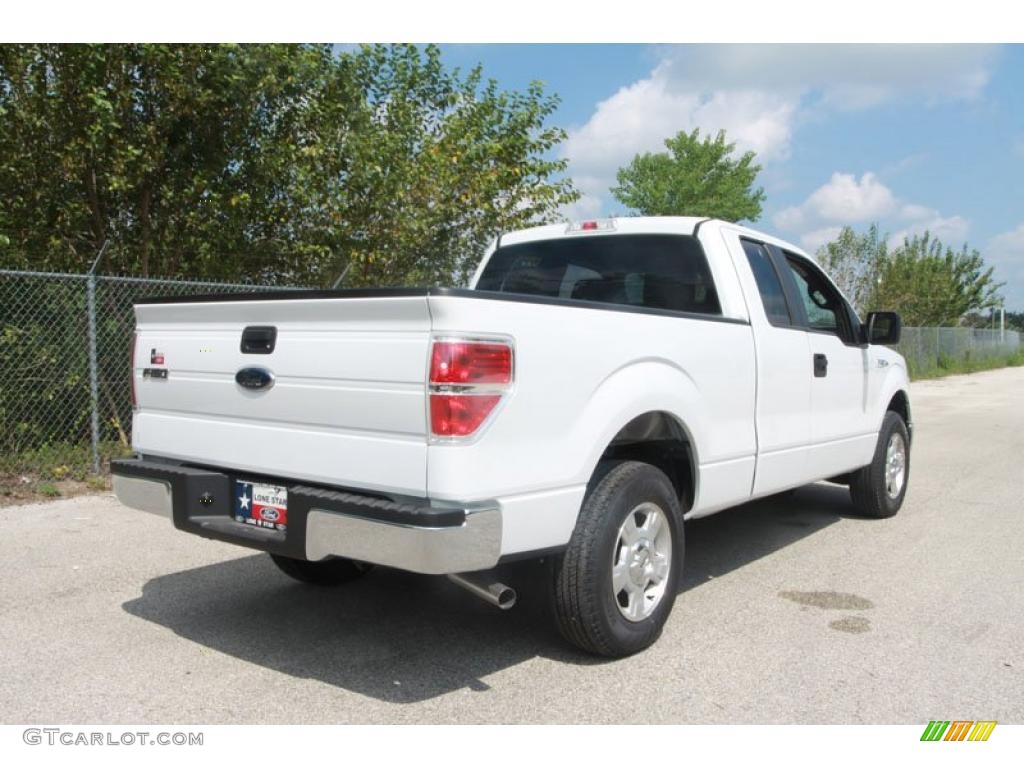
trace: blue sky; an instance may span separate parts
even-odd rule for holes
[[[725,130],[741,149],[755,149],[764,167],[759,182],[768,193],[764,213],[756,225],[813,250],[846,223],[861,229],[876,221],[893,239],[928,229],[953,246],[967,242],[980,249],[1006,286],[1003,291],[1008,309],[1024,308],[1024,46],[684,45],[508,44],[441,46],[446,64],[468,68],[478,63],[506,89],[520,89],[537,79],[563,100],[551,122],[569,130],[569,139],[558,151],[569,159],[569,172],[585,196],[566,213],[574,218],[624,212],[608,192],[616,170],[638,152],[660,150],[664,138],[682,129]]]

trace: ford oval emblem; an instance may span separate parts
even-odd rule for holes
[[[275,522],[279,519],[280,515],[277,509],[270,508],[263,508],[260,512],[261,517],[266,521],[271,522]]]
[[[274,385],[274,377],[273,373],[266,369],[258,367],[248,367],[239,370],[235,375],[235,379],[238,384],[246,389],[255,390],[268,390]]]

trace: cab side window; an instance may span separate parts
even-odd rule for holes
[[[763,244],[743,239],[741,243],[755,279],[767,319],[773,326],[788,327],[792,324],[781,281],[769,253]]]
[[[793,275],[797,291],[806,313],[809,330],[832,333],[838,336],[847,344],[855,341],[843,298],[818,269],[802,259],[786,254],[786,261]]]

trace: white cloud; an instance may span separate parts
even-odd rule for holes
[[[887,224],[897,228],[888,241],[891,248],[902,244],[904,238],[929,232],[943,242],[954,246],[963,241],[969,228],[969,221],[960,215],[942,216],[939,211],[921,204],[903,201],[873,173],[867,171],[858,179],[855,174],[835,172],[827,183],[813,191],[804,202],[779,211],[773,218],[773,223],[781,229],[797,236],[806,249],[813,251],[836,236],[844,225],[879,223],[884,229]]]
[[[681,131],[699,127],[704,135],[724,129],[740,151],[755,150],[760,162],[769,164],[788,158],[796,126],[810,111],[864,109],[896,99],[921,102],[976,98],[987,84],[996,49],[992,46],[732,45],[658,46],[660,61],[648,76],[622,88],[598,104],[586,123],[572,130],[562,152],[570,160],[570,172],[585,198],[565,212],[585,211],[590,215],[617,209],[608,189],[615,184],[615,171],[639,153],[664,150],[663,141]]]
[[[594,183],[588,183],[588,179],[576,179],[577,186],[581,189],[581,195],[579,199],[563,208],[562,213],[567,219],[576,221],[601,217],[603,203],[599,196],[588,193],[582,190],[595,187]]]
[[[1024,310],[1024,223],[1012,230],[993,237],[988,243],[983,255],[987,264],[996,268],[994,274],[997,280],[1006,282],[1002,292],[1007,310],[1018,311]]]
[[[876,220],[891,215],[899,206],[891,190],[879,181],[873,173],[864,173],[859,181],[855,175],[835,172],[829,182],[815,190],[801,205],[784,209],[774,216],[775,224],[785,230],[798,231],[813,223],[830,222],[834,224],[849,224]]]
[[[838,226],[829,226],[803,233],[800,238],[800,243],[807,252],[814,253],[821,246],[836,239],[841,232],[842,227]]]
[[[905,238],[929,232],[933,238],[940,240],[946,245],[956,248],[960,246],[966,237],[969,227],[969,221],[963,217],[958,215],[944,217],[931,210],[931,216],[917,220],[892,234],[887,242],[891,249],[902,244]]]
[[[623,88],[598,105],[590,120],[582,127],[571,132],[562,149],[571,162],[570,172],[583,195],[587,212],[598,212],[604,205],[609,188],[615,184],[615,172],[639,153],[664,151],[664,140],[682,131],[700,127],[704,133],[725,129],[730,141],[736,141],[739,151],[754,150],[762,160],[778,159],[788,152],[796,101],[780,101],[767,94],[752,92],[701,94],[672,92],[669,83],[655,70],[651,77]]]
[[[915,204],[905,204],[900,211],[901,218],[909,220],[916,220],[935,217],[938,215],[935,210],[923,205]]]

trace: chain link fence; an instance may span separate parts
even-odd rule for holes
[[[938,369],[951,369],[961,364],[977,363],[995,358],[1008,357],[1020,351],[1020,335],[1017,331],[970,328],[964,327],[904,327],[897,349],[907,361],[911,376]]]
[[[161,295],[183,296],[215,292],[277,291],[291,286],[197,282],[0,270],[0,472],[12,474],[40,467],[58,470],[57,476],[99,472],[108,459],[129,453],[131,420],[129,350],[134,325],[133,302],[143,297]]]
[[[15,473],[39,467],[98,472],[107,459],[129,453],[131,424],[129,346],[134,325],[133,302],[142,297],[158,295],[186,296],[191,294],[285,289],[289,286],[196,282],[0,270],[0,473]],[[964,328],[906,328],[897,349],[907,358],[912,374],[952,367],[957,363],[1013,355],[1021,348],[1018,332]]]

